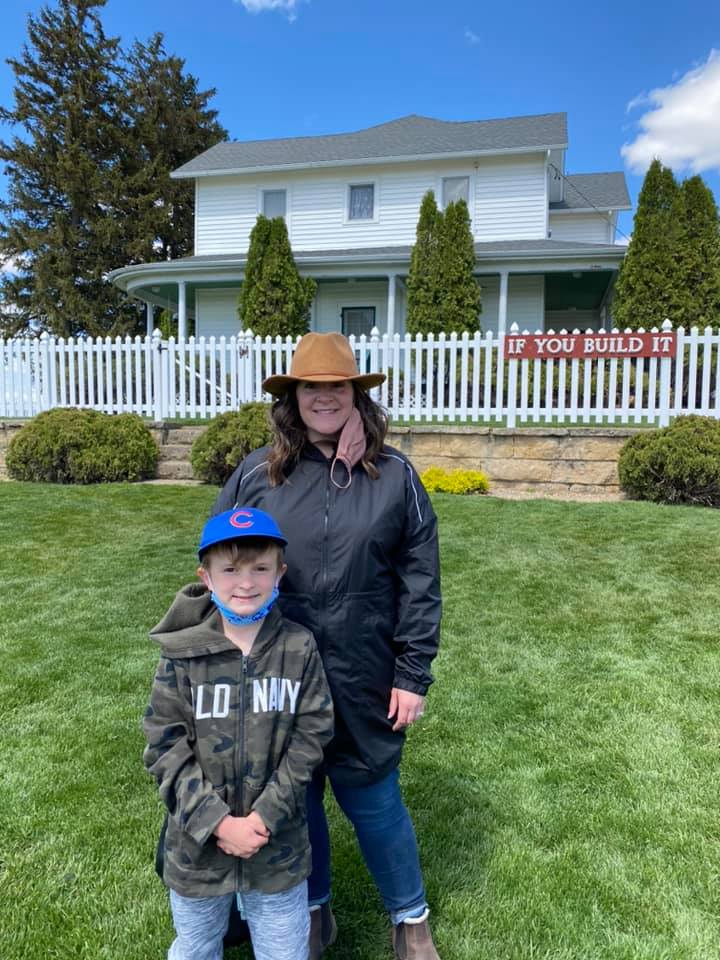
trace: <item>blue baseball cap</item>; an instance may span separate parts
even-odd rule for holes
[[[209,548],[216,544],[245,537],[267,538],[285,546],[288,542],[279,529],[274,519],[268,514],[258,509],[249,507],[238,507],[214,516],[207,521],[203,529],[198,550],[199,558]]]

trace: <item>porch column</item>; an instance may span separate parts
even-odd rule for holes
[[[186,340],[186,284],[184,280],[178,281],[178,340]]]
[[[387,317],[387,335],[392,336],[395,332],[395,315],[396,293],[396,274],[388,274],[388,281]]]
[[[503,269],[500,273],[499,303],[498,310],[498,333],[505,333],[507,328],[507,313],[508,283],[509,271]]]
[[[148,338],[152,337],[154,325],[154,311],[153,304],[148,301],[145,303],[146,311],[146,335]]]

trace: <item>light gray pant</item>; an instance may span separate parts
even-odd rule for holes
[[[249,926],[255,960],[308,960],[308,948],[310,924],[307,893],[307,882],[303,882],[288,890],[272,895],[249,890],[238,895],[243,914]],[[201,898],[184,897],[171,890],[170,897],[173,919],[177,935],[168,953],[168,960],[223,960],[223,938],[227,930],[230,911],[235,894]]]

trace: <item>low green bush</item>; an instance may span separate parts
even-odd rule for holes
[[[489,488],[489,481],[485,474],[479,471],[457,469],[449,471],[439,467],[430,467],[420,475],[423,484],[428,492],[438,492],[458,494],[470,494],[487,493]]]
[[[195,477],[211,484],[223,485],[241,461],[253,450],[270,442],[272,433],[269,417],[269,406],[259,402],[244,404],[238,411],[221,414],[213,419],[205,432],[196,439],[191,449],[191,463]]]
[[[84,484],[141,480],[155,475],[159,452],[150,432],[139,416],[132,414],[111,415],[92,410],[57,408],[40,414],[23,427],[10,443],[5,461],[10,477],[18,480]]]
[[[720,506],[720,422],[715,419],[693,415],[678,418],[670,426],[648,433],[638,434],[627,441],[620,452],[618,470],[621,487],[630,497],[662,503],[684,503],[715,507]]]

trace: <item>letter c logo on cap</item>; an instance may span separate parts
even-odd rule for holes
[[[229,523],[236,528],[245,529],[252,527],[254,522],[252,519],[252,514],[246,511],[241,510],[234,513],[229,519]],[[250,518],[244,521],[240,520],[241,517]]]

